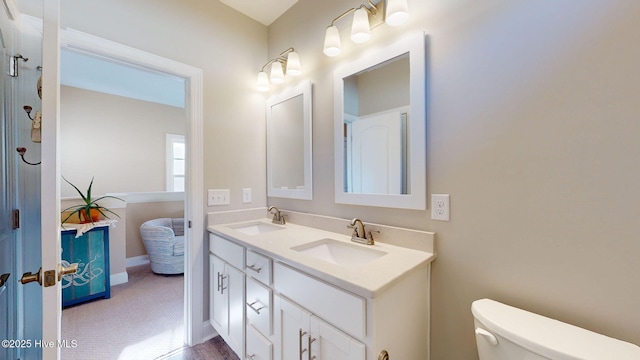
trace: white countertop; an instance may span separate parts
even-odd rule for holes
[[[373,298],[380,294],[414,270],[425,267],[435,259],[434,253],[410,249],[379,242],[372,245],[358,244],[350,240],[352,236],[289,223],[285,225],[276,225],[284,229],[259,234],[249,235],[234,229],[240,225],[261,222],[272,225],[270,220],[266,219],[255,220],[229,224],[212,225],[208,226],[208,231],[231,240],[235,240],[247,248],[255,250],[273,258],[277,261],[289,264],[316,277],[367,298]],[[344,266],[331,263],[291,249],[292,247],[328,238],[372,249],[379,250],[388,253],[365,264],[357,266]]]

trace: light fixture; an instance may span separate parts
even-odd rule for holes
[[[286,75],[297,76],[301,74],[301,65],[299,55],[293,48],[289,48],[280,54],[277,58],[269,60],[261,69],[262,70],[258,73],[257,84],[257,89],[260,91],[268,91],[270,88],[270,83],[279,84],[285,82],[285,71],[282,69],[286,69]],[[271,66],[269,76],[265,70],[269,65]]]
[[[352,27],[351,30],[351,38],[353,42],[358,43],[364,43],[370,39],[370,29],[369,16],[366,7],[362,6],[354,12]]]
[[[354,43],[364,43],[370,39],[370,30],[385,22],[390,26],[398,26],[405,22],[409,17],[407,0],[382,0],[377,4],[373,4],[371,0],[368,0],[368,6],[363,4],[356,8],[351,8],[335,18],[327,28],[325,35],[323,52],[328,56],[333,57],[341,54],[341,42],[338,28],[336,27],[335,23],[349,14],[353,13],[351,33],[351,38]]]
[[[288,54],[287,59],[286,69],[286,73],[292,76],[299,76],[301,73],[301,65],[299,56],[297,52],[293,51]]]
[[[388,0],[385,22],[390,26],[398,26],[402,24],[407,20],[409,16],[409,12],[407,0]]]
[[[323,51],[326,55],[331,57],[339,55],[341,51],[341,44],[339,32],[335,25],[330,25],[326,30],[325,38],[324,43],[324,49]]]
[[[284,75],[282,63],[276,60],[271,65],[270,79],[272,83],[276,84],[280,84],[284,82]]]
[[[260,91],[268,91],[270,88],[268,76],[266,72],[262,71],[258,73],[257,88]]]

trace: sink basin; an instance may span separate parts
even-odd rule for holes
[[[309,243],[292,247],[291,249],[330,263],[345,266],[359,266],[370,262],[387,254],[386,252],[380,250],[364,247],[368,245],[358,245],[327,238]]]
[[[284,229],[285,228],[277,225],[261,222],[255,222],[253,223],[236,225],[229,227],[235,230],[248,235],[255,235]]]

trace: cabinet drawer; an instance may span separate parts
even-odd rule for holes
[[[246,264],[245,273],[250,276],[258,280],[267,286],[271,286],[271,265],[272,263],[271,259],[253,251],[247,249],[246,256]]]
[[[210,234],[210,251],[231,265],[241,270],[244,268],[244,247],[233,242],[213,234]]]
[[[246,358],[254,360],[272,360],[272,343],[258,332],[253,326],[247,326],[246,339]]]
[[[247,277],[246,286],[246,311],[248,322],[257,328],[260,332],[266,336],[270,336],[272,333],[272,303],[271,290],[265,287],[255,280]]]
[[[323,282],[280,263],[274,263],[274,287],[277,291],[310,311],[319,317],[357,338],[364,338],[366,326],[366,303],[363,298]]]

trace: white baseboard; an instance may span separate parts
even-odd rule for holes
[[[139,265],[149,264],[149,259],[148,255],[143,255],[134,257],[128,258],[126,258],[126,267],[138,266]]]
[[[202,326],[203,342],[207,341],[213,338],[218,335],[218,334],[215,329],[211,326],[210,322],[208,320],[204,322]]]
[[[110,275],[110,285],[112,286],[121,284],[129,282],[128,281],[128,274],[127,271],[119,273]]]

